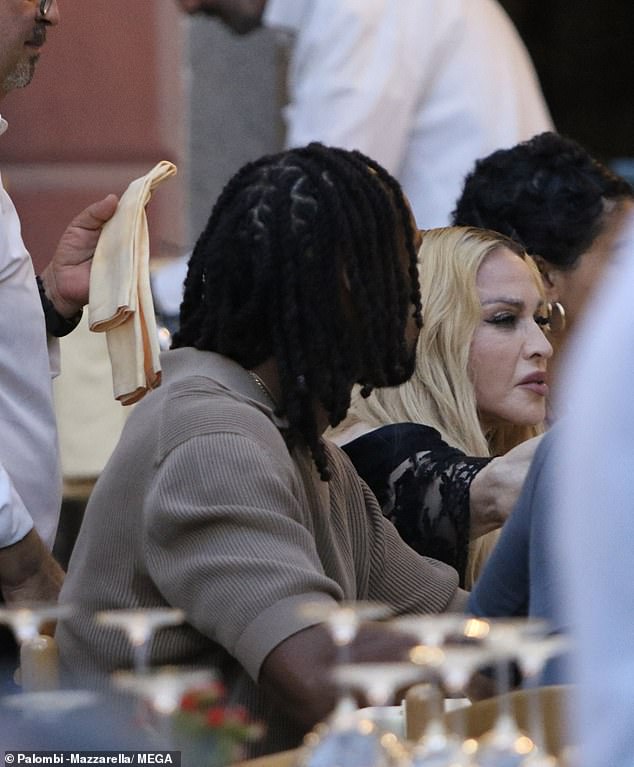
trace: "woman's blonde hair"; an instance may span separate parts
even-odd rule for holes
[[[517,243],[498,233],[469,227],[448,227],[425,231],[418,257],[418,268],[421,286],[423,326],[418,339],[416,369],[411,379],[399,387],[375,389],[366,400],[356,388],[344,427],[360,422],[373,426],[402,422],[421,423],[436,428],[448,444],[472,456],[485,456],[502,454],[521,442],[542,431],[542,425],[529,426],[505,424],[485,435],[479,419],[474,386],[469,374],[469,355],[472,338],[481,320],[481,307],[476,284],[477,273],[484,259],[499,247],[506,247],[523,259],[534,274],[536,285],[543,296],[543,288],[538,269]]]

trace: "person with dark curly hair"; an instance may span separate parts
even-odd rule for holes
[[[478,161],[467,179],[453,215],[454,223],[491,227],[517,240],[533,257],[539,267],[550,301],[561,303],[569,324],[551,337],[560,352],[572,329],[578,327],[590,298],[612,263],[617,266],[622,254],[623,226],[634,208],[633,187],[589,155],[576,141],[553,133],[544,133],[506,150],[502,150]],[[552,631],[565,632],[569,629],[561,600],[561,557],[554,551],[552,521],[562,455],[557,456],[557,441],[568,420],[577,418],[577,409],[566,416],[568,404],[560,393],[558,399],[565,416],[545,435],[536,452],[519,497],[496,546],[469,598],[469,611],[481,617],[531,616],[548,620]],[[543,684],[570,681],[570,668],[566,660],[558,659],[548,664],[541,679]],[[563,390],[568,400],[570,388],[564,381]],[[575,466],[578,474],[583,463]]]
[[[453,567],[418,555],[399,536],[343,452],[320,435],[346,415],[354,383],[370,388],[400,384],[412,375],[422,312],[415,257],[420,237],[401,187],[382,167],[361,153],[314,145],[265,157],[242,168],[225,187],[191,256],[174,347],[162,355],[163,384],[135,406],[111,459],[92,492],[60,601],[81,606],[82,612],[58,627],[57,638],[64,666],[85,677],[132,665],[131,651],[121,637],[96,625],[90,613],[102,608],[179,607],[185,611],[186,625],[158,633],[152,644],[152,663],[213,665],[225,679],[232,698],[267,725],[267,735],[257,748],[262,753],[298,746],[307,730],[328,713],[335,699],[329,673],[334,647],[318,616],[300,611],[306,600],[331,608],[344,601],[368,599],[387,603],[394,613],[463,609],[466,598]],[[409,640],[375,628],[360,635],[356,651],[368,659],[399,659]]]
[[[626,212],[634,206],[634,191],[629,183],[596,160],[579,144],[570,138],[551,132],[545,132],[507,149],[499,150],[476,162],[474,169],[466,176],[463,190],[452,216],[454,225],[483,227],[496,230],[518,241],[535,260],[542,274],[548,297],[559,316],[559,325],[564,317],[566,333],[574,327],[611,257],[613,241]],[[564,336],[555,333],[560,348]]]

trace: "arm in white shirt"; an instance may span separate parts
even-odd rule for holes
[[[34,527],[30,516],[3,466],[0,463],[0,590],[5,603],[21,603],[29,601],[56,601],[63,581],[64,573],[44,544]]]
[[[4,467],[0,464],[0,548],[11,546],[24,538],[33,527],[33,521],[11,481]]]

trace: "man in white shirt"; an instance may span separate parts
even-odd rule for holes
[[[495,0],[271,0],[177,0],[185,11],[216,16],[237,32],[244,33],[261,23],[271,28],[288,30],[295,36],[288,72],[289,103],[285,110],[287,147],[300,146],[314,140],[362,151],[378,161],[399,179],[411,202],[419,227],[447,226],[464,178],[476,159],[500,148],[511,146],[553,127],[531,60],[512,23]]]
[[[57,597],[63,574],[49,553],[57,527],[61,497],[61,484],[57,438],[51,387],[51,374],[56,372],[58,349],[53,338],[47,349],[47,334],[61,336],[73,329],[87,300],[91,258],[103,223],[112,216],[118,202],[113,194],[91,205],[76,217],[66,230],[51,261],[36,282],[32,262],[22,240],[19,219],[0,177],[0,306],[2,310],[0,334],[0,592],[5,601],[48,600]],[[12,90],[29,85],[48,32],[60,19],[56,0],[0,0],[0,100]],[[7,128],[7,122],[0,117],[0,136]]]

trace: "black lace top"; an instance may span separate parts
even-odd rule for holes
[[[461,451],[446,444],[436,429],[413,423],[402,423],[385,426],[370,432],[343,446],[359,473],[376,495],[385,516],[393,522],[402,538],[419,553],[450,564],[458,571],[463,585],[467,561],[470,523],[469,488],[475,476],[491,459],[479,457],[467,457]]]

